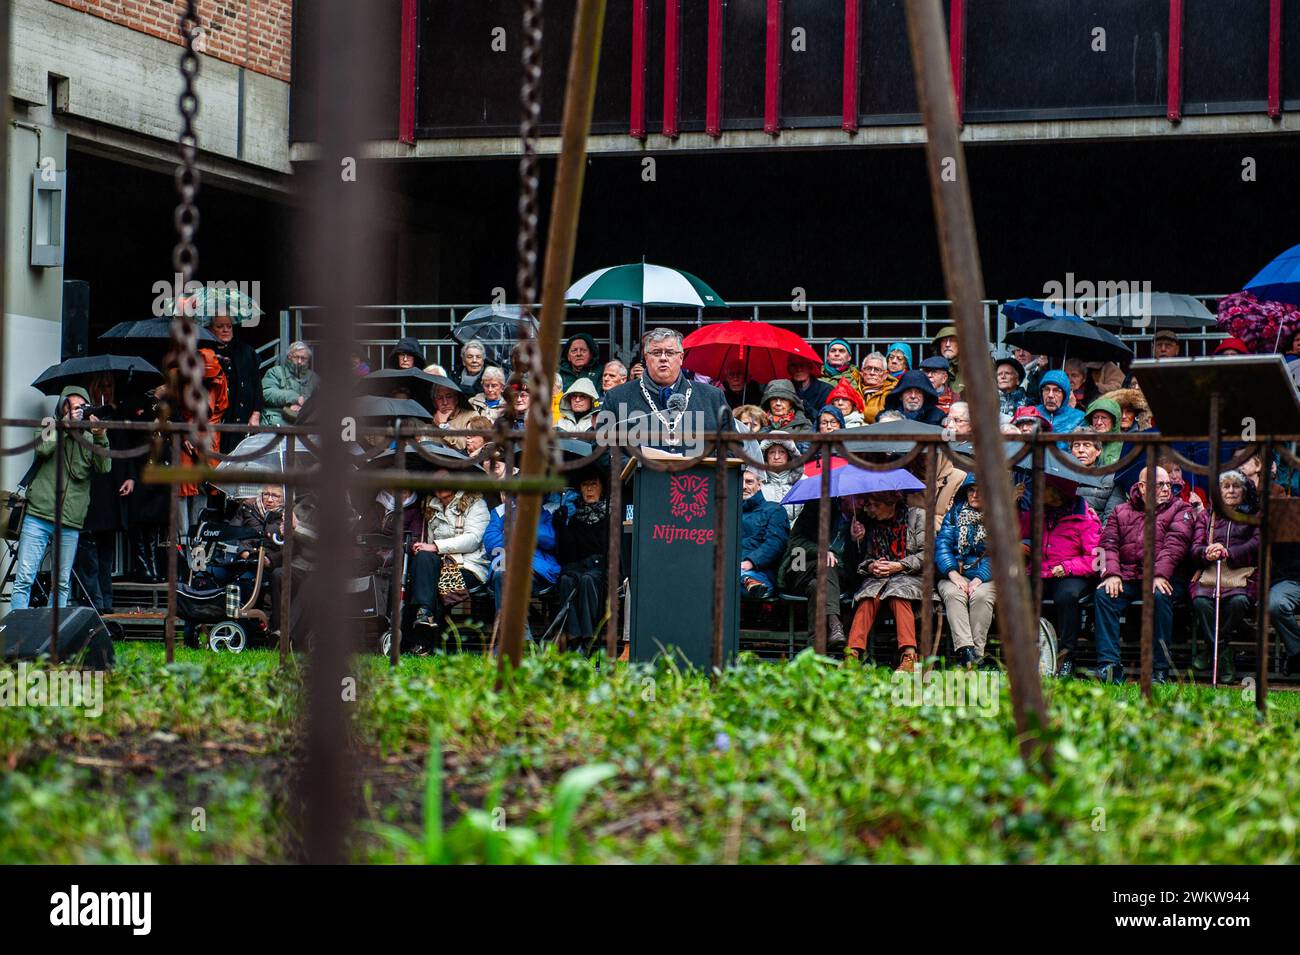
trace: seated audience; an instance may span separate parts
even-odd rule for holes
[[[1073,676],[1078,639],[1082,625],[1081,599],[1095,583],[1098,573],[1096,565],[1102,525],[1097,514],[1073,483],[1048,479],[1044,493],[1044,523],[1040,570],[1043,598],[1053,600],[1053,620],[1057,636],[1057,677],[1068,678]],[[1031,542],[1032,514],[1022,510],[1020,517],[1022,538]]]
[[[919,369],[925,373],[937,395],[936,403],[942,412],[947,413],[956,399],[956,395],[949,386],[949,364],[947,359],[941,356],[932,356],[922,361]]]
[[[773,432],[794,433],[804,433],[813,431],[812,424],[803,412],[802,403],[799,399],[792,383],[786,379],[775,379],[766,385],[761,404],[761,409],[768,414],[770,421],[768,430]]]
[[[463,345],[460,351],[461,367],[455,379],[462,393],[467,396],[473,396],[483,391],[481,382],[487,367],[486,350],[483,344],[476,340],[471,340]]]
[[[832,405],[827,405],[820,410],[817,421],[817,430],[821,433],[828,433],[843,429],[845,425],[844,418],[839,409]]]
[[[469,402],[471,409],[491,422],[495,422],[506,410],[506,402],[504,395],[506,380],[505,372],[498,367],[489,365],[483,369],[478,384],[479,392],[470,397]]]
[[[470,419],[476,416],[476,412],[470,407],[468,400],[463,393],[441,385],[434,385],[433,390],[433,426],[438,429],[447,430],[466,430]],[[435,437],[434,439],[463,451],[465,447],[465,437],[449,437],[445,438]]]
[[[759,383],[749,378],[745,362],[740,360],[732,360],[726,364],[721,378],[716,384],[721,387],[729,407],[734,409],[742,405],[753,405],[761,399],[763,389]]]
[[[886,400],[886,407],[900,412],[904,418],[926,424],[941,425],[945,415],[938,405],[938,396],[925,373],[917,370],[904,373],[898,380],[892,392]]]
[[[789,537],[789,520],[783,507],[767,499],[762,491],[762,474],[757,468],[747,467],[742,471],[742,532],[740,546],[740,572],[744,595],[751,598],[766,598],[772,594],[777,571]]]
[[[606,491],[606,476],[594,468],[575,476],[580,494],[571,513],[565,508],[558,509],[554,516],[558,558],[560,562],[559,599],[565,617],[557,643],[561,649],[574,649],[584,654],[593,641],[604,614],[608,565],[609,504]]]
[[[791,527],[789,543],[777,576],[778,587],[785,592],[806,596],[811,605],[816,600],[818,567],[819,517],[821,502],[812,501],[805,505]],[[850,498],[830,499],[831,521],[828,552],[824,556],[826,567],[826,592],[825,613],[827,620],[828,648],[834,649],[845,645],[846,637],[840,614],[844,590],[842,582],[851,582],[857,565],[844,564],[848,543]],[[810,611],[809,627],[811,632],[815,624]]]
[[[787,372],[805,417],[810,420],[815,416],[818,410],[826,404],[831,390],[831,385],[819,380],[814,373],[819,368],[809,360],[798,357],[790,357],[787,363]]]
[[[733,411],[733,417],[737,430],[755,433],[767,430],[770,424],[770,417],[760,408],[755,404],[737,406]]]
[[[1219,599],[1219,645],[1218,680],[1227,683],[1236,682],[1234,657],[1229,645],[1229,638],[1253,608],[1258,592],[1258,582],[1255,576],[1260,544],[1259,526],[1235,522],[1224,512],[1211,507],[1201,514],[1201,532],[1197,539],[1195,556],[1200,568],[1191,590],[1196,621],[1206,646],[1213,647],[1216,593]],[[1223,502],[1228,509],[1251,514],[1257,510],[1257,495],[1253,486],[1239,470],[1229,470],[1220,474],[1220,489]]]
[[[878,423],[880,414],[885,410],[889,398],[897,386],[902,374],[910,374],[904,371],[898,378],[888,374],[885,357],[878,352],[872,352],[863,360],[862,367],[863,382],[862,387],[863,406],[862,413],[866,424]]]
[[[506,577],[507,555],[506,519],[508,509],[512,520],[515,506],[513,495],[505,495],[502,501],[490,511],[488,525],[484,535],[483,544],[489,558],[489,582],[493,589],[496,612],[500,614],[503,604],[503,589]],[[536,548],[533,554],[531,592],[536,594],[555,584],[559,577],[560,567],[556,554],[557,540],[552,517],[558,505],[551,503],[544,505],[539,513]],[[525,614],[525,640],[532,640],[531,630]]]
[[[822,381],[833,387],[843,380],[847,380],[850,386],[861,393],[863,386],[863,378],[853,360],[852,348],[845,339],[836,339],[827,344],[821,378]]]
[[[1099,487],[1081,485],[1076,493],[1087,501],[1104,526],[1114,511],[1124,500],[1126,496],[1122,488],[1117,485],[1114,474],[1106,474],[1099,477],[1103,484]],[[1083,467],[1091,468],[1100,464],[1103,443],[1097,438],[1084,437],[1074,441],[1071,446],[1071,454]],[[1081,426],[1076,431],[1091,430]]]
[[[427,647],[428,631],[441,628],[446,619],[446,609],[468,598],[470,591],[482,585],[488,577],[488,560],[482,543],[489,521],[489,510],[481,495],[463,491],[437,490],[425,501],[423,532],[412,545],[412,603],[416,609],[414,624],[416,647]]]
[[[843,419],[843,428],[855,428],[864,426],[866,422],[864,415],[865,403],[861,394],[847,382],[841,379],[831,391],[827,404],[832,405],[840,411]]]
[[[993,618],[996,592],[992,579],[992,567],[986,549],[987,532],[985,528],[980,490],[973,473],[966,477],[943,521],[935,543],[935,557],[938,574],[937,591],[944,605],[951,631],[956,664],[970,668],[982,660]]]
[[[862,583],[853,597],[855,608],[845,657],[861,659],[865,653],[872,628],[885,602],[889,602],[895,620],[899,653],[898,672],[911,672],[917,662],[916,613],[925,597],[921,590],[926,516],[921,509],[908,507],[899,492],[881,492],[867,495],[863,499],[865,515],[860,521],[855,511],[849,529],[851,555],[858,560],[857,571]]]
[[[617,386],[626,382],[629,377],[628,369],[621,361],[611,360],[604,365],[600,383],[602,396]]]
[[[901,342],[895,342],[889,346],[885,356],[887,372],[890,376],[896,379],[913,366],[913,352],[909,344]]]
[[[278,426],[295,423],[305,401],[313,394],[320,382],[319,376],[311,369],[312,351],[305,342],[297,341],[290,346],[285,360],[269,369],[262,378],[262,388],[265,407],[259,423],[268,426]]]
[[[564,393],[560,401],[561,417],[556,426],[562,432],[580,432],[594,430],[596,425],[596,413],[595,406],[598,396],[594,385],[586,378],[577,378]]]
[[[1153,681],[1166,683],[1171,665],[1169,651],[1173,619],[1173,586],[1170,580],[1191,549],[1196,536],[1197,520],[1192,509],[1174,497],[1168,471],[1157,468],[1154,482],[1149,482],[1145,467],[1128,495],[1127,501],[1118,507],[1103,529],[1100,542],[1104,560],[1103,578],[1095,597],[1098,678],[1105,682],[1122,682],[1124,673],[1119,654],[1120,615],[1136,599],[1154,599],[1155,619]],[[1144,494],[1157,494],[1155,540],[1154,593],[1149,596],[1142,593],[1145,522]]]
[[[1001,352],[995,355],[995,376],[999,397],[999,410],[1005,421],[1009,421],[1016,411],[1030,402],[1022,384],[1026,375],[1025,368],[1012,353]]]
[[[973,436],[969,405],[963,401],[954,401],[944,422],[944,427],[951,430],[955,441],[971,441]]]

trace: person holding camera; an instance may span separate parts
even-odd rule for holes
[[[94,475],[109,473],[112,461],[105,455],[96,453],[72,436],[64,435],[62,442],[62,488],[55,488],[59,463],[56,457],[60,442],[51,435],[39,442],[36,451],[37,468],[27,492],[27,510],[21,528],[11,601],[12,611],[30,607],[32,588],[54,536],[56,513],[61,504],[62,521],[57,581],[58,607],[68,606],[70,577],[77,550],[78,538],[88,512],[91,480]],[[100,421],[89,406],[89,393],[80,386],[66,386],[60,395],[57,416],[66,421]],[[109,445],[106,429],[92,428],[90,434],[94,445],[107,450]]]

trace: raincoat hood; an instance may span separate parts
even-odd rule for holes
[[[893,353],[897,351],[904,355],[906,362],[906,370],[911,370],[914,366],[913,352],[911,346],[906,343],[900,342],[895,342],[890,345],[886,353],[886,360]]]
[[[1057,369],[1046,372],[1040,380],[1040,388],[1049,385],[1055,385],[1060,388],[1067,399],[1073,390],[1068,377],[1064,371]]]
[[[562,411],[573,413],[569,399],[571,395],[579,394],[588,396],[592,401],[592,410],[594,410],[599,396],[593,383],[588,378],[580,377],[564,392],[560,402],[560,407]]]
[[[844,398],[852,401],[855,409],[860,413],[865,413],[865,403],[861,393],[854,388],[847,380],[841,379],[830,392],[825,402],[830,405],[836,398]]]
[[[1119,433],[1121,409],[1118,403],[1112,399],[1104,396],[1094,400],[1087,408],[1085,414],[1090,424],[1093,413],[1100,410],[1112,416],[1112,426],[1107,433]]]
[[[66,399],[71,396],[77,396],[83,399],[88,405],[92,402],[88,390],[81,386],[75,385],[67,385],[61,390],[59,398],[59,407],[61,407]]]
[[[397,357],[402,354],[411,354],[415,359],[415,367],[422,368],[426,363],[424,354],[416,337],[406,337],[399,340],[396,346],[389,352],[385,363],[388,368],[397,368]]]
[[[841,429],[845,427],[845,421],[843,413],[833,405],[827,404],[819,410],[817,417],[817,421],[815,425],[816,430],[820,430],[820,417],[824,414],[832,414],[836,419]]]
[[[560,363],[561,367],[576,372],[567,356],[573,342],[581,340],[587,344],[591,357],[587,365],[581,370],[585,373],[598,366],[600,359],[600,354],[593,336],[585,332],[578,332],[566,341],[564,346],[563,359]]]
[[[795,409],[799,410],[801,403],[791,381],[787,379],[774,379],[765,387],[760,405],[763,410],[770,412],[770,401],[775,398],[784,398],[791,402]]]

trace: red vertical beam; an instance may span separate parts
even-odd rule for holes
[[[964,110],[964,0],[951,0],[949,29],[950,65],[955,96],[957,119],[959,126],[963,124]]]
[[[780,71],[781,49],[783,41],[782,30],[782,0],[767,0],[766,29],[765,88],[764,132],[773,136],[779,132]]]
[[[630,131],[632,137],[642,139],[646,138],[645,105],[645,80],[647,33],[647,0],[633,0],[632,47]]]
[[[845,0],[844,57],[842,129],[852,132],[858,130],[859,45],[859,0]]]
[[[1181,121],[1181,65],[1183,14],[1183,0],[1169,0],[1169,31],[1167,63],[1167,119],[1174,124]]]
[[[1268,55],[1268,115],[1275,120],[1281,116],[1281,69],[1283,6],[1282,0],[1270,0]]]
[[[409,145],[415,145],[415,113],[417,58],[418,0],[403,0],[401,34],[399,115],[399,141]]]
[[[713,137],[719,137],[721,133],[722,28],[723,24],[723,13],[722,0],[709,0],[708,21],[706,95],[706,133]]]
[[[664,0],[665,22],[663,134],[674,139],[678,136],[679,85],[680,71],[679,0]]]

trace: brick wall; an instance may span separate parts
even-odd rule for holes
[[[199,0],[198,7],[207,55],[286,81],[290,80],[292,0]],[[50,1],[174,43],[180,44],[178,22],[183,9],[184,0],[50,0]]]

